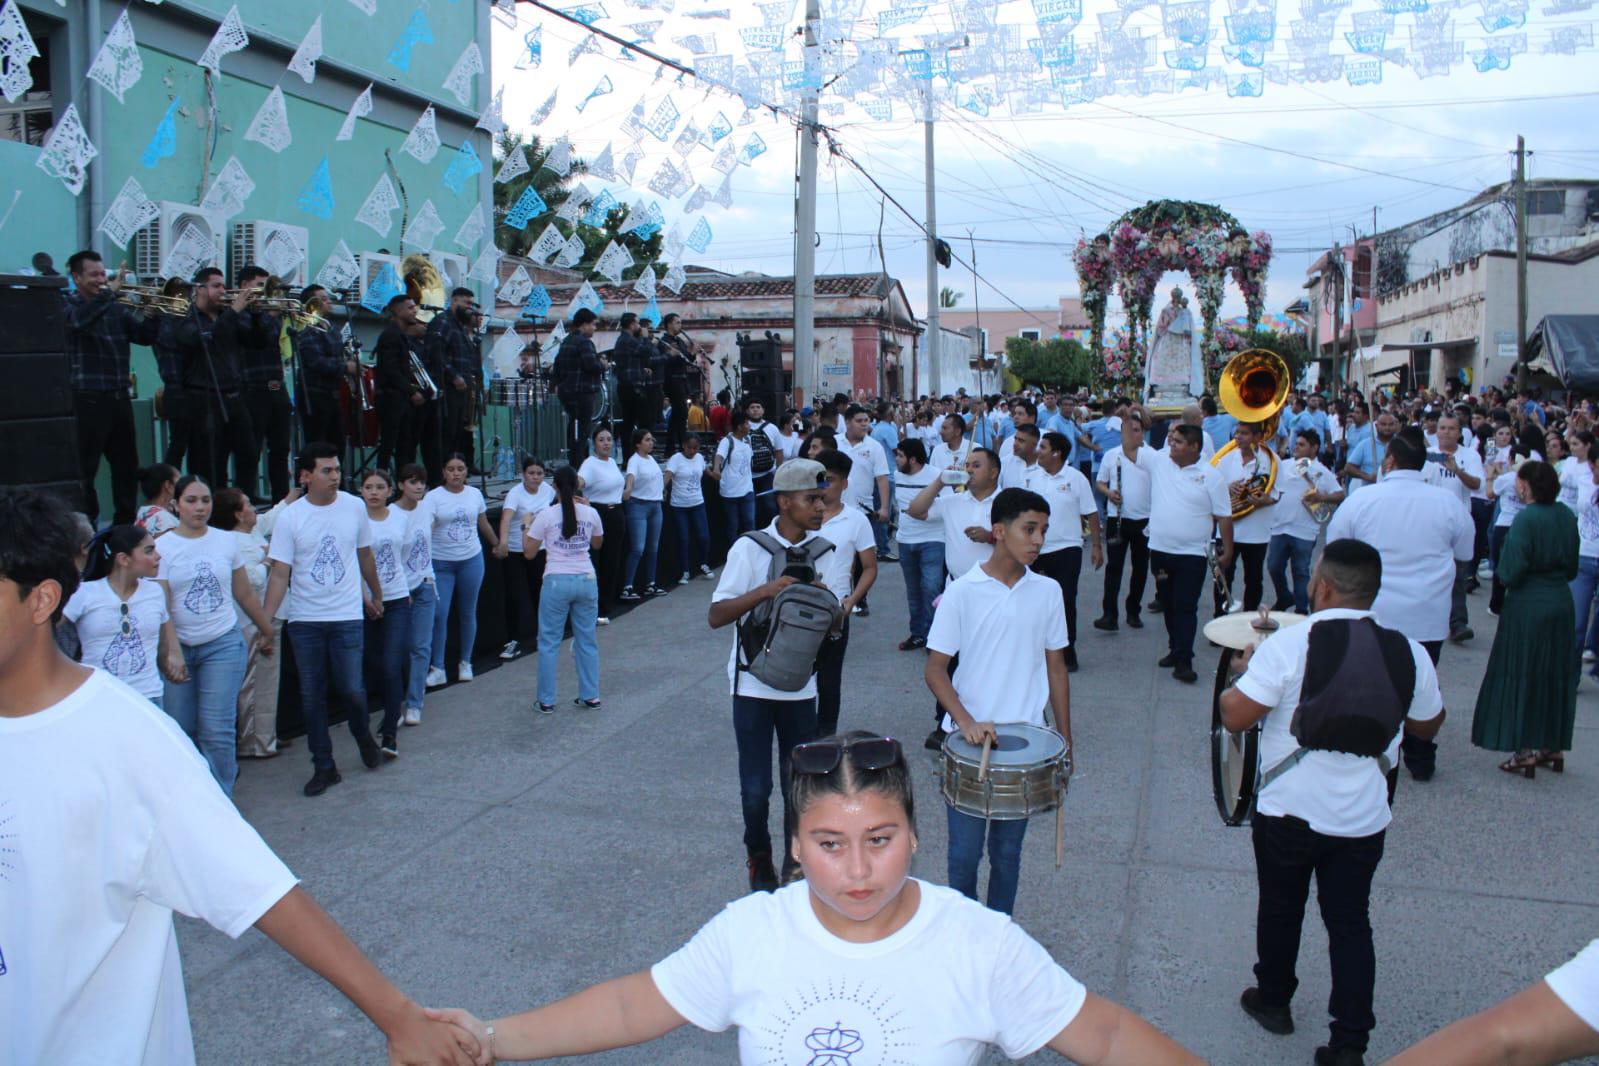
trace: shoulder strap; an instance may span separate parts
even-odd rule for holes
[[[769,574],[771,579],[778,577],[786,566],[789,548],[765,530],[751,530],[742,536],[756,543],[769,554]]]

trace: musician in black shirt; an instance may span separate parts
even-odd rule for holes
[[[471,289],[460,287],[453,290],[448,308],[438,312],[427,324],[424,360],[442,394],[442,418],[444,451],[470,455],[473,451],[470,428],[472,402],[480,385],[481,363],[471,329],[475,317],[474,306],[475,295]],[[434,479],[434,463],[427,461],[431,483]],[[432,418],[439,419],[439,413],[435,410]],[[442,464],[438,479],[442,482]]]
[[[407,334],[418,325],[416,300],[402,293],[393,297],[384,309],[390,320],[380,335],[375,348],[376,369],[375,379],[380,427],[380,440],[376,460],[377,468],[392,470],[394,462],[409,463],[415,454],[417,415],[428,401],[413,372],[411,358],[413,351]]]
[[[190,314],[173,326],[171,341],[180,361],[182,387],[203,409],[191,439],[190,470],[215,487],[231,483],[250,491],[256,487],[258,454],[249,412],[242,392],[241,348],[261,343],[257,320],[247,312],[260,287],[258,280],[247,283],[229,303],[223,274],[217,267],[206,267],[197,272]],[[230,483],[227,477],[227,455],[234,457],[235,477]]]
[[[303,387],[298,405],[304,441],[342,445],[345,438],[339,399],[340,386],[359,372],[358,362],[347,357],[342,339],[331,323],[331,301],[325,288],[319,285],[311,285],[302,291],[299,298],[307,311],[316,315],[320,321],[295,333],[294,339]]]
[[[670,312],[662,318],[664,333],[657,338],[656,346],[661,360],[657,364],[671,408],[668,429],[668,438],[671,446],[679,446],[687,426],[688,398],[693,372],[697,367],[691,342],[682,329],[680,316]]]
[[[589,308],[580,308],[573,314],[568,332],[563,340],[553,363],[552,371],[558,397],[567,417],[566,439],[570,463],[579,465],[587,455],[590,423],[593,417],[595,401],[608,365],[599,355],[592,340],[597,327],[597,316]]]
[[[284,363],[281,344],[281,317],[252,306],[242,313],[253,319],[253,338],[240,347],[241,374],[245,404],[250,413],[256,459],[250,465],[251,472],[258,471],[260,453],[264,446],[266,453],[270,500],[281,500],[288,493],[292,406],[284,380]],[[241,287],[252,282],[266,283],[270,276],[264,268],[250,264],[243,269],[236,280]],[[242,486],[256,498],[265,496],[253,477]],[[276,297],[276,292],[268,292],[262,287],[261,296]]]
[[[619,333],[611,354],[611,361],[617,372],[619,391],[621,422],[616,436],[624,440],[631,440],[635,429],[652,427],[659,404],[650,408],[650,397],[654,381],[651,347],[643,340],[643,328],[635,313],[625,312],[619,320]]]

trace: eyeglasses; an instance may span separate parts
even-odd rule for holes
[[[833,772],[839,767],[847,753],[857,769],[870,771],[886,769],[903,762],[902,749],[898,741],[889,737],[871,737],[848,740],[836,739],[804,743],[794,747],[791,752],[791,762],[793,773],[823,775]]]

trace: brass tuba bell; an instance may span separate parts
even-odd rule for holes
[[[407,295],[418,305],[418,321],[426,323],[446,307],[448,299],[445,289],[443,277],[427,255],[414,252],[403,259],[401,272]]]
[[[1230,492],[1234,519],[1242,518],[1256,509],[1246,501],[1248,495],[1271,491],[1277,478],[1279,458],[1265,442],[1273,439],[1290,387],[1290,371],[1284,360],[1276,353],[1266,349],[1247,349],[1232,357],[1222,369],[1218,384],[1218,398],[1223,408],[1240,422],[1257,424],[1261,449],[1269,460],[1269,473],[1255,476],[1238,492]],[[1230,440],[1214,454],[1211,465],[1218,466],[1223,457],[1236,448],[1236,442]]]

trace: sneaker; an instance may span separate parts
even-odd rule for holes
[[[1143,629],[1143,624],[1140,615],[1135,613],[1129,613],[1126,618],[1126,623],[1129,628],[1134,629]]]
[[[458,664],[458,675],[457,680],[461,682],[469,682],[475,679],[471,662],[463,661]]]
[[[624,602],[637,602],[644,598],[630,586],[625,586],[620,593],[619,599]]]
[[[1167,655],[1158,661],[1157,666],[1163,669],[1168,669],[1174,667],[1177,661],[1173,654],[1168,653]]]
[[[678,580],[678,585],[685,585],[689,583],[692,575],[688,572],[684,571]]]
[[[1351,1048],[1340,1048],[1336,1049],[1324,1045],[1316,1048],[1313,1060],[1314,1066],[1364,1066],[1364,1055],[1362,1051]]]
[[[1289,1007],[1270,1007],[1261,1002],[1259,990],[1253,986],[1245,989],[1240,998],[1240,1005],[1249,1016],[1268,1032],[1277,1035],[1288,1035],[1294,1033],[1294,1025]]]
[[[773,864],[770,852],[760,852],[749,856],[747,860],[747,869],[750,888],[751,892],[765,891],[772,892],[779,888],[778,876]]]
[[[1582,653],[1581,659],[1585,663],[1593,663],[1599,658],[1592,649],[1585,649]]]
[[[402,725],[410,727],[420,725],[422,720],[421,708],[411,707],[404,707],[402,719]]]
[[[1174,668],[1172,675],[1175,680],[1187,684],[1197,683],[1198,675],[1189,662],[1178,663]]]
[[[322,794],[330,787],[341,782],[342,778],[335,767],[326,769],[317,769],[310,780],[303,786],[303,794],[307,797],[314,797]]]
[[[382,756],[378,744],[368,736],[357,741],[360,751],[361,762],[368,769],[375,769],[381,764]]]
[[[596,618],[596,625],[601,626],[608,626],[610,622],[609,616],[601,615]]]
[[[500,660],[511,660],[516,658],[521,652],[518,641],[513,639],[507,642],[499,654]]]
[[[1119,628],[1118,620],[1113,616],[1109,615],[1104,615],[1099,618],[1095,619],[1093,623],[1094,628],[1104,631],[1117,631]]]
[[[1163,612],[1163,608],[1158,600],[1154,600],[1149,603],[1147,609],[1152,613],[1158,614]]]
[[[643,595],[648,598],[652,598],[666,595],[667,590],[659,585],[651,584],[644,591]]]
[[[427,688],[433,688],[446,685],[448,680],[445,672],[442,668],[436,667],[430,667],[427,673],[425,684]]]
[[[894,563],[899,561],[898,556],[891,552],[882,552],[877,554],[877,560],[880,562]]]
[[[917,636],[911,636],[899,643],[898,648],[901,651],[907,651],[916,650],[925,647],[926,643],[925,639]]]
[[[1458,644],[1471,640],[1474,636],[1473,630],[1468,626],[1462,626],[1451,631],[1449,638],[1450,642]]]
[[[539,712],[545,715],[553,715],[556,709],[555,704],[550,704],[538,703],[537,706]]]
[[[863,602],[854,606],[853,610],[853,614],[857,616],[864,617],[869,616],[869,606]]]
[[[1493,576],[1493,569],[1490,561],[1484,560],[1479,565],[1477,569],[1476,574],[1479,580],[1491,581]]]
[[[1497,618],[1500,616],[1500,612],[1491,607],[1488,608],[1488,612],[1492,618],[1493,617]]]
[[[924,748],[931,751],[942,751],[943,746],[946,734],[941,727],[937,727],[929,734],[924,743]]]
[[[709,578],[714,576],[714,571],[708,564],[701,564],[699,568],[700,573],[705,577]]]
[[[396,736],[388,735],[381,738],[380,743],[380,750],[383,757],[390,760],[396,759],[399,755]]]
[[[1431,780],[1435,773],[1435,765],[1412,765],[1406,764],[1413,780],[1419,782],[1426,782]]]
[[[585,700],[580,697],[573,700],[574,705],[590,709],[599,709],[602,705],[601,699]]]

